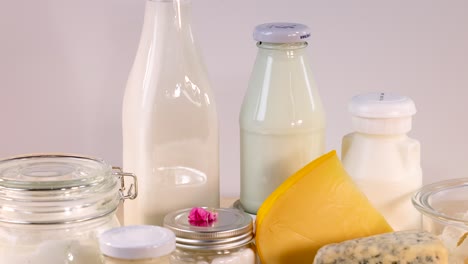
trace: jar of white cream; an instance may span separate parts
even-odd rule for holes
[[[236,209],[221,208],[212,210],[216,215],[216,219],[209,221],[204,221],[194,222],[189,219],[191,209],[186,209],[167,214],[164,220],[164,226],[174,232],[176,236],[176,248],[171,257],[171,264],[233,264],[237,263],[248,264],[258,264],[255,247],[253,241],[253,222],[251,217],[247,214]]]
[[[100,159],[70,155],[45,154],[22,156],[0,160],[0,263],[17,264],[102,264],[102,259],[99,248],[98,239],[99,234],[109,229],[120,225],[116,217],[115,212],[121,201],[127,198],[134,199],[136,195],[136,177],[117,168],[113,168]],[[125,179],[132,181],[131,187],[124,194],[125,184]]]

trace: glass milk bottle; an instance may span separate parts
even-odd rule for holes
[[[311,161],[324,153],[325,145],[325,116],[320,97],[312,76],[306,51],[307,40],[310,36],[310,29],[305,25],[290,23],[272,23],[257,26],[253,34],[259,49],[247,91],[245,95],[240,115],[241,163],[241,204],[247,212],[255,214],[262,203],[284,180]]]
[[[412,117],[416,112],[414,102],[408,97],[383,92],[363,94],[353,97],[349,105],[349,111],[352,115],[354,132],[345,136],[342,143],[342,161],[345,168],[358,186],[381,213],[395,230],[421,229],[421,215],[412,205],[411,200],[412,194],[422,186],[422,173],[420,165],[420,143],[416,140],[409,138],[406,134],[411,130],[412,122]]]
[[[140,42],[133,67],[130,73],[123,102],[123,167],[138,173],[140,187],[138,201],[124,203],[124,221],[126,225],[141,224],[162,225],[164,215],[177,209],[196,206],[219,207],[218,144],[218,130],[217,115],[214,99],[200,53],[194,41],[190,22],[191,10],[191,0],[147,0],[144,23]]]

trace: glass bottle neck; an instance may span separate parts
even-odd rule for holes
[[[259,49],[259,55],[261,56],[274,57],[280,59],[282,58],[287,60],[301,58],[306,60],[306,47],[308,46],[307,42],[287,43],[277,43],[257,42],[257,46]]]
[[[146,6],[145,10],[144,27],[149,27],[153,28],[159,26],[159,25],[174,28],[181,29],[190,28],[191,18],[191,0],[147,0]]]
[[[257,47],[261,49],[280,50],[286,51],[289,50],[294,50],[303,49],[307,47],[309,43],[305,42],[285,43],[274,43],[262,42],[258,42],[257,45]]]

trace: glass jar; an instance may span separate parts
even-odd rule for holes
[[[104,257],[104,264],[170,264],[169,259],[170,255],[175,249],[175,234],[169,229],[157,226],[143,225],[136,225],[134,226],[127,226],[110,229],[102,234],[99,239],[101,251]]]
[[[254,264],[258,263],[255,247],[253,241],[253,222],[251,217],[245,213],[235,209],[221,208],[223,209],[215,209],[217,216],[217,220],[213,222],[191,223],[188,218],[191,209],[186,209],[174,212],[167,215],[164,220],[164,226],[173,231],[176,235],[176,249],[172,255],[170,261],[171,264],[230,264],[238,263],[247,264]]]
[[[0,160],[0,263],[17,264],[93,264],[102,263],[97,236],[106,230],[120,225],[114,213],[120,202],[125,198],[135,199],[137,194],[136,178],[133,174],[124,173],[118,168],[113,168],[100,159],[79,156],[46,154],[22,156]],[[125,179],[128,175],[134,179],[127,193],[122,193],[125,189]]]
[[[415,193],[412,200],[413,204],[423,215],[423,229],[437,235],[449,251],[449,264],[461,264],[468,263],[468,178],[461,178],[442,181],[423,186],[419,191]]]

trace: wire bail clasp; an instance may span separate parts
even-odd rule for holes
[[[137,177],[135,174],[131,173],[123,172],[122,168],[118,167],[113,167],[111,168],[115,171],[111,174],[118,176],[121,185],[119,190],[121,195],[121,198],[125,200],[125,199],[129,199],[131,200],[135,199],[138,195],[138,186]],[[129,186],[127,192],[124,192],[127,190],[125,182],[126,177],[132,178],[132,181]]]

